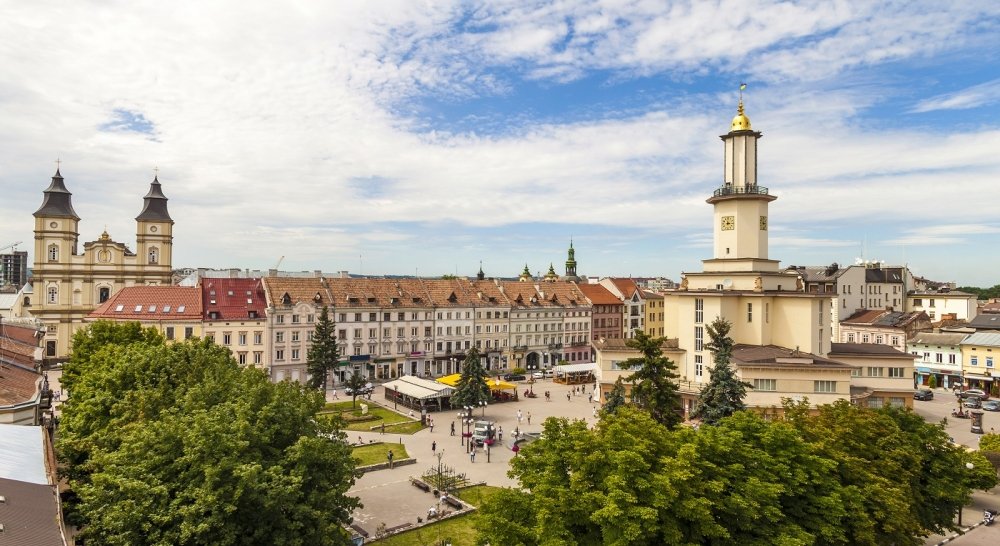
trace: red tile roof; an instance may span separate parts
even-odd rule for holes
[[[261,279],[247,278],[203,278],[201,284],[203,311],[205,320],[233,320],[264,319],[267,304],[263,286]]]
[[[165,286],[134,286],[124,288],[88,315],[87,319],[132,320],[143,322],[170,321],[202,321],[201,289],[197,287]]]
[[[635,292],[640,289],[632,278],[610,278],[611,281],[626,298],[631,298]]]
[[[0,368],[0,405],[11,405],[26,402],[34,398],[41,375],[32,370],[13,363],[5,363]]]
[[[582,283],[578,285],[579,290],[595,305],[622,305],[622,301],[602,285]]]

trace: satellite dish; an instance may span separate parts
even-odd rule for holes
[[[733,283],[732,279],[728,278],[727,278],[723,280],[723,288],[728,289],[732,287]]]

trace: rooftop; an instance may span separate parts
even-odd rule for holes
[[[860,343],[832,343],[829,355],[846,356],[868,356],[891,357],[913,359],[914,355],[899,350],[889,345],[882,344]]]
[[[195,320],[200,321],[202,317],[201,290],[195,287],[165,286],[133,286],[121,289],[88,315],[87,319],[134,320],[142,322],[161,321],[180,321]]]
[[[854,369],[854,366],[831,359],[793,349],[772,345],[752,345],[738,344],[733,347],[732,360],[737,367],[744,366],[751,367],[760,366],[784,368],[834,369]]]
[[[201,290],[204,315],[204,320],[234,320],[261,319],[265,318],[266,300],[262,283],[260,279],[246,278],[209,278],[202,281]]]

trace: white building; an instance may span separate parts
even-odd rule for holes
[[[962,333],[946,333],[920,332],[907,342],[907,351],[917,357],[915,363],[916,381],[918,385],[928,385],[931,376],[936,377],[936,386],[950,388],[962,382],[962,359],[961,342],[969,335]]]

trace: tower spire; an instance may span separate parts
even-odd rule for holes
[[[173,222],[168,212],[167,205],[168,200],[162,191],[161,185],[158,179],[158,171],[155,175],[148,192],[144,197],[144,208],[136,218],[137,221],[142,221]]]
[[[63,177],[61,176],[57,159],[57,171],[51,179],[50,186],[44,192],[44,196],[42,205],[34,214],[35,217],[56,217],[71,218],[79,221],[80,219],[73,208],[71,200],[71,194],[65,186]]]

